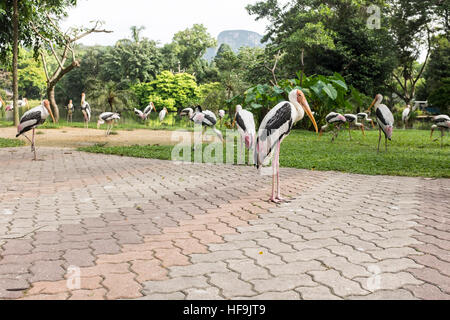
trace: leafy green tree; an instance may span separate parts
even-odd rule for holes
[[[18,88],[20,93],[24,96],[28,98],[37,99],[41,99],[45,91],[46,85],[46,80],[44,71],[41,63],[37,61],[33,57],[31,53],[27,51],[22,49],[20,51],[18,65]]]
[[[436,108],[440,109],[440,113],[445,114],[449,114],[450,110],[450,104],[449,100],[450,94],[450,76],[449,78],[445,78],[440,81],[439,85],[437,85],[436,89],[433,90],[430,95],[428,101],[434,108]]]
[[[188,28],[175,34],[173,38],[173,42],[175,46],[175,51],[180,63],[180,68],[186,70],[197,60],[202,58],[206,52],[207,48],[216,47],[217,43],[215,39],[207,32],[207,28],[201,24],[194,24],[192,28]]]
[[[14,112],[14,122],[17,126],[19,118],[17,103],[18,97],[18,52],[19,44],[34,48],[36,54],[43,44],[35,32],[34,26],[38,26],[45,31],[46,37],[51,38],[56,36],[48,21],[50,15],[57,18],[67,15],[67,8],[76,4],[76,0],[55,0],[49,1],[41,0],[29,1],[7,0],[0,0],[0,24],[3,28],[0,28],[0,60],[4,61],[12,51],[13,96]]]
[[[89,99],[93,99],[93,103],[103,112],[105,112],[107,107],[109,107],[109,111],[112,112],[118,111],[118,107],[122,105],[122,110],[128,106],[130,100],[132,99],[131,92],[127,90],[122,90],[118,89],[118,84],[112,81],[109,81],[105,83],[103,82],[92,80],[88,84]]]
[[[369,29],[367,25],[368,14],[366,9],[369,5],[376,4],[383,6],[385,1],[353,0],[330,1],[316,0],[292,0],[283,7],[277,0],[261,1],[247,7],[248,12],[258,19],[268,19],[270,23],[268,30],[262,41],[268,42],[267,55],[273,55],[279,51],[285,52],[278,65],[278,76],[287,78],[304,69],[306,74],[317,74],[332,75],[337,72],[343,75],[346,80],[362,91],[370,94],[382,88],[385,80],[389,78],[392,70],[394,68],[392,50],[388,49],[391,41],[386,24],[386,20],[382,14],[381,29],[373,30]]]
[[[141,83],[132,87],[133,91],[135,92],[141,107],[148,105],[152,98],[159,97],[163,101],[168,101],[172,99],[176,102],[172,105],[165,105],[169,111],[174,111],[183,107],[194,103],[198,103],[200,93],[194,76],[186,73],[182,73],[174,74],[169,71],[163,71],[157,76],[155,80],[148,83]]]

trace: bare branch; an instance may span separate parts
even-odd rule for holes
[[[51,80],[50,79],[47,66],[46,60],[43,52],[41,50],[40,52],[41,58],[42,60],[45,73],[47,81],[47,82]]]

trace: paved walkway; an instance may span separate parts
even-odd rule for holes
[[[450,180],[357,175],[289,169],[282,169],[281,176],[285,193],[294,199],[291,203],[277,206],[266,202],[270,191],[270,177],[257,175],[256,170],[241,166],[218,166],[191,164],[177,165],[172,162],[90,154],[64,149],[39,148],[39,156],[46,161],[32,162],[29,148],[0,149],[0,298],[47,299],[333,299],[448,299],[450,295],[450,201]]]

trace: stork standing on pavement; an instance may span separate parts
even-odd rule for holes
[[[433,122],[436,124],[432,126],[431,131],[431,135],[430,139],[432,139],[434,131],[434,130],[439,129],[441,132],[441,148],[443,147],[443,143],[444,133],[445,131],[450,129],[450,117],[447,115],[438,115],[433,118]]]
[[[350,139],[350,140],[352,139],[351,134],[351,126],[354,126],[360,128],[363,134],[365,137],[364,126],[363,124],[358,122],[358,118],[357,115],[351,114],[344,114],[345,119],[346,117],[346,121],[348,124],[348,128]]]
[[[257,135],[255,150],[255,164],[258,169],[262,167],[268,159],[274,156],[272,163],[273,170],[272,181],[272,194],[269,201],[276,203],[285,201],[281,196],[281,191],[279,175],[279,166],[280,146],[282,142],[289,134],[295,124],[302,119],[306,113],[313,123],[317,133],[318,131],[317,125],[308,103],[302,91],[297,89],[290,92],[288,101],[281,102],[269,111],[262,121]],[[277,191],[275,196],[275,180],[276,178]]]
[[[37,160],[36,154],[35,141],[35,128],[40,125],[44,123],[48,117],[50,115],[54,123],[55,119],[54,117],[48,100],[44,100],[41,105],[33,108],[24,113],[20,120],[20,124],[18,125],[16,138],[22,135],[31,143],[31,150],[34,154],[33,160]],[[29,131],[32,130],[32,138],[31,140],[24,134]]]
[[[338,113],[334,112],[332,112],[327,115],[325,119],[327,124],[321,127],[319,138],[323,135],[323,133],[330,125],[334,126],[332,134],[333,134],[332,139],[332,143],[337,138],[342,125],[346,122],[346,118],[342,115]]]
[[[383,101],[383,97],[381,94],[377,94],[374,100],[370,106],[367,112],[368,113],[371,108],[375,106],[376,115],[376,119],[379,126],[379,130],[378,153],[379,151],[381,140],[381,136],[382,138],[381,132],[383,132],[385,136],[385,149],[387,152],[387,139],[391,140],[392,138],[394,123],[394,117],[392,113],[387,106],[380,103]]]
[[[85,101],[85,93],[82,93],[81,98],[81,108],[84,118],[85,129],[89,127],[89,123],[91,116],[91,108],[88,102]]]
[[[408,105],[407,106],[402,113],[402,121],[404,124],[404,129],[406,129],[411,112],[411,107],[412,106]]]
[[[375,128],[375,125],[373,120],[368,117],[370,116],[366,113],[362,112],[363,113],[358,113],[357,115],[358,119],[362,121],[362,122],[367,121],[365,122],[370,122],[373,128]]]
[[[197,106],[195,112],[190,119],[192,121],[196,124],[198,125],[202,125],[204,129],[203,128],[203,132],[205,132],[207,127],[210,127],[216,134],[220,139],[222,141],[223,141],[223,137],[221,132],[215,126],[217,123],[217,119],[214,113],[209,110],[202,110],[201,106]]]
[[[110,133],[112,129],[114,124],[114,120],[119,120],[120,118],[120,114],[118,113],[109,112],[105,112],[101,114],[100,113],[99,119],[97,123],[97,129],[99,129],[101,124],[107,123],[107,126],[106,135],[107,137]]]
[[[244,109],[243,109],[241,105],[236,106],[235,122],[239,133],[241,138],[240,144],[241,146],[241,154],[245,155],[243,148],[244,144],[248,150],[253,150],[256,139],[256,133],[254,117],[252,113]],[[248,164],[252,164],[252,156],[249,155]]]

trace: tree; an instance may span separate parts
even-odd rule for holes
[[[433,18],[432,10],[433,0],[389,0],[389,11],[390,31],[393,36],[393,43],[396,55],[398,66],[392,75],[395,85],[391,82],[389,85],[392,91],[396,93],[406,104],[410,104],[411,100],[414,98],[417,84],[423,73],[427,64],[431,48],[431,41],[432,33],[430,24]],[[425,61],[417,71],[415,64],[424,46],[425,46],[427,51]],[[400,87],[400,91],[396,87],[396,85]]]
[[[131,96],[129,90],[122,90],[118,89],[118,84],[112,81],[105,82],[101,81],[92,80],[88,83],[89,95],[100,108],[104,113],[106,110],[106,106],[108,106],[110,111],[113,112],[117,111],[117,105],[121,104],[127,106]]]
[[[331,1],[315,0],[292,0],[282,7],[277,0],[268,0],[247,6],[247,11],[258,19],[268,19],[270,24],[264,37],[263,41],[268,43],[266,50],[266,56],[272,57],[280,51],[285,53],[277,67],[277,76],[281,78],[291,77],[301,69],[307,74],[318,74],[331,75],[337,72],[343,75],[347,82],[351,83],[360,90],[369,94],[383,87],[384,81],[389,78],[392,70],[395,66],[392,62],[393,58],[389,45],[391,41],[383,15],[381,29],[372,30],[368,28],[367,23],[368,15],[366,10],[369,5],[376,4],[383,6],[384,1],[352,0]]]
[[[17,125],[19,121],[17,104],[18,94],[18,75],[17,71],[18,63],[18,51],[19,43],[25,46],[33,47],[36,53],[39,49],[41,45],[31,27],[31,22],[45,29],[48,23],[46,19],[46,15],[51,14],[56,17],[60,17],[66,15],[66,10],[68,7],[76,4],[76,0],[56,0],[48,1],[42,0],[28,1],[8,0],[0,0],[0,24],[2,27],[0,30],[0,60],[4,61],[12,50],[13,95],[14,105],[14,123]],[[51,32],[47,32],[49,37]]]
[[[46,32],[37,25],[31,22],[31,26],[34,31],[36,36],[40,38],[47,46],[50,51],[52,56],[57,62],[57,66],[54,71],[49,69],[47,61],[47,56],[43,50],[40,51],[41,58],[43,63],[45,73],[47,80],[47,95],[53,110],[56,121],[59,121],[59,111],[55,96],[55,88],[58,82],[68,73],[74,69],[80,67],[80,60],[76,58],[75,43],[81,39],[92,33],[110,33],[111,31],[100,29],[101,23],[97,21],[91,28],[72,28],[63,33],[56,22],[51,16],[47,14],[47,18],[54,32],[57,36],[53,38],[46,36]],[[56,49],[58,44],[62,49],[59,53]]]
[[[166,106],[170,112],[183,107],[199,103],[200,92],[194,76],[186,73],[182,73],[174,74],[169,71],[163,71],[158,75],[154,81],[147,83],[136,84],[133,89],[139,101],[139,103],[142,107],[148,105],[149,102],[158,97],[159,101],[172,101],[168,99],[173,99],[174,103],[170,103]],[[161,102],[159,106],[154,102],[156,107],[162,106],[163,102]]]
[[[206,28],[201,24],[194,24],[192,28],[188,28],[175,34],[173,38],[174,47],[175,51],[180,63],[180,68],[186,70],[197,60],[202,58],[208,48],[216,47],[217,43],[215,39],[208,33]]]
[[[19,93],[28,98],[37,99],[41,99],[45,91],[46,85],[46,80],[44,71],[41,64],[32,55],[32,53],[25,49],[21,49],[19,53],[18,68],[18,83]]]

